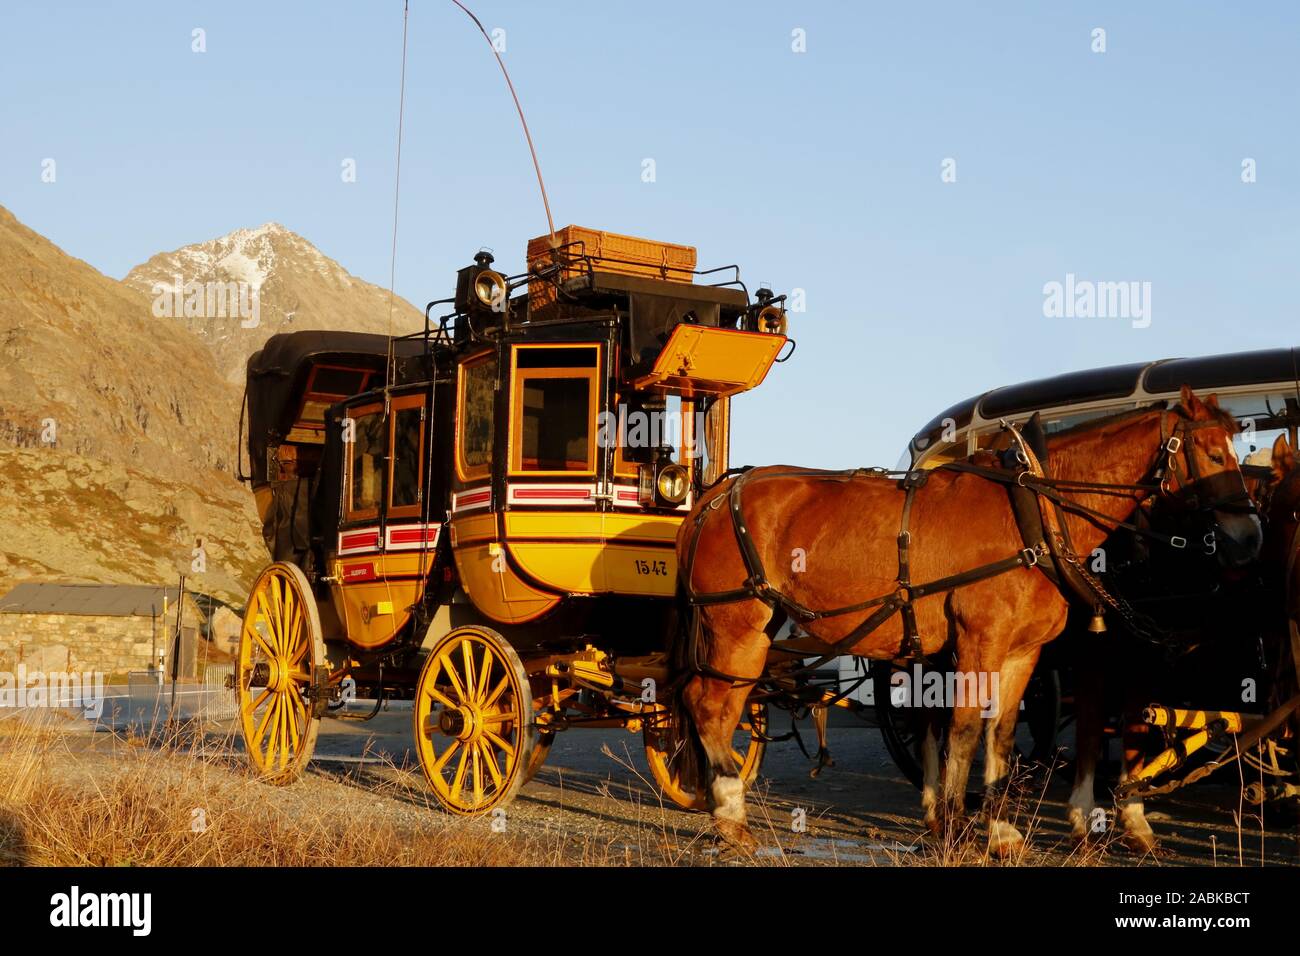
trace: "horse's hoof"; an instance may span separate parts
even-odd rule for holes
[[[1157,854],[1159,847],[1159,843],[1153,831],[1147,830],[1128,830],[1123,833],[1120,839],[1121,844],[1132,852],[1142,854]]]
[[[1008,859],[1020,852],[1024,845],[1024,839],[1020,832],[1012,825],[1003,821],[991,821],[989,826],[988,839],[988,850],[990,855],[1002,859]]]
[[[758,847],[758,842],[748,827],[743,823],[730,820],[716,820],[716,832],[723,842],[733,847],[751,852]]]

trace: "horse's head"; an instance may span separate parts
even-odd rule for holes
[[[1213,515],[1215,552],[1222,564],[1228,567],[1242,567],[1258,557],[1263,538],[1261,525],[1232,446],[1232,436],[1239,430],[1236,421],[1218,405],[1217,396],[1212,395],[1203,401],[1184,385],[1181,394],[1181,403],[1162,423],[1162,436],[1167,454],[1161,487],[1163,492],[1182,507]]]

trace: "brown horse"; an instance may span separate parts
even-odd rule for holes
[[[918,646],[909,647],[903,614],[883,614],[878,595],[900,595],[900,579],[922,584],[983,567],[1004,566],[1025,548],[1004,485],[972,472],[937,469],[914,494],[907,525],[907,565],[900,573],[902,513],[907,495],[898,481],[863,473],[846,474],[773,466],[728,479],[701,497],[678,533],[678,554],[682,591],[694,607],[682,638],[695,671],[682,687],[679,702],[703,751],[712,812],[720,835],[733,843],[752,844],[744,807],[744,784],[735,766],[731,740],[753,683],[764,671],[771,637],[791,613],[809,634],[837,651],[885,661],[955,647],[958,672],[983,678],[995,691],[986,749],[985,791],[995,796],[1007,777],[1020,699],[1043,646],[1063,629],[1069,604],[1049,578],[1025,564],[905,603],[913,612]],[[1245,495],[1230,438],[1236,424],[1211,399],[1203,404],[1186,388],[1178,409],[1146,409],[1087,424],[1052,437],[1046,471],[1057,480],[1136,486],[1165,464],[1170,476],[1160,487],[1173,496],[1214,489]],[[936,743],[928,747],[922,805],[926,824],[935,832],[962,819],[967,780],[986,709],[979,700],[957,699],[952,704],[945,769],[941,777]],[[1072,497],[1098,517],[1072,513],[1066,519],[1075,554],[1087,556],[1110,530],[1108,524],[1126,518],[1146,491],[1122,494],[1092,491]],[[1259,526],[1252,516],[1221,515],[1219,532],[1243,552],[1258,551]],[[1020,832],[999,817],[998,801],[989,799],[989,850],[1004,855],[1023,842]],[[811,619],[806,612],[855,606],[858,611]],[[733,482],[744,480],[743,495],[730,495]],[[878,625],[854,638],[868,619]],[[755,560],[764,571],[756,582]]]

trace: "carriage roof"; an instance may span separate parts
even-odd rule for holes
[[[1177,392],[1185,384],[1196,390],[1230,389],[1285,382],[1297,386],[1297,357],[1292,347],[1189,358],[1175,358],[1082,370],[993,389],[958,403],[942,411],[916,433],[908,446],[913,458],[936,441],[942,433],[946,422],[959,431],[977,425],[1030,414],[1035,411],[1107,403],[1154,401]]]
[[[366,390],[383,380],[391,343],[395,361],[395,382],[413,381],[423,377],[424,342],[368,333],[339,331],[305,330],[273,335],[260,350],[251,355],[245,368],[251,466],[255,480],[265,480],[266,449],[276,435],[282,439],[306,424],[314,427],[326,405]]]

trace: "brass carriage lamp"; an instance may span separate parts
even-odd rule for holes
[[[458,273],[455,307],[458,313],[467,317],[484,316],[499,316],[503,326],[508,312],[509,287],[505,276],[490,267],[495,259],[490,251],[482,248],[474,257],[474,265],[463,268]]]
[[[669,445],[654,449],[650,462],[641,463],[638,473],[638,501],[644,507],[661,506],[676,507],[684,502],[689,492],[689,473],[685,467],[672,461],[673,449]]]
[[[788,325],[787,315],[784,306],[785,296],[775,296],[772,290],[766,287],[761,287],[755,291],[756,302],[748,308],[743,327],[747,331],[752,331],[766,334],[785,335]]]

